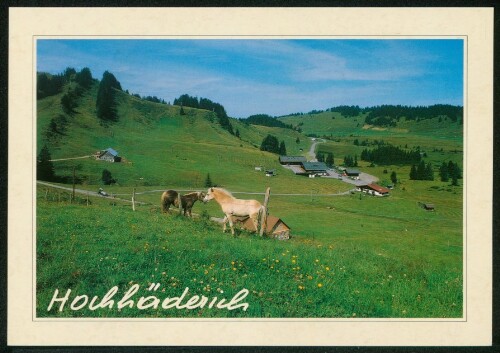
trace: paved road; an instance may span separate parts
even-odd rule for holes
[[[317,144],[319,143],[323,143],[326,142],[322,139],[315,138],[311,138],[312,141],[313,139],[313,142],[307,154],[308,154],[308,161],[311,162],[317,162],[317,160],[315,150]]]

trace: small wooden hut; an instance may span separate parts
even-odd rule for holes
[[[267,236],[281,240],[285,240],[290,238],[290,228],[284,221],[277,217],[270,215],[267,216],[265,233]],[[256,232],[257,230],[252,220],[248,217],[233,217],[233,221],[240,225],[240,227],[247,230]]]

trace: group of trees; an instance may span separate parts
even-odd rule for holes
[[[336,112],[341,114],[342,116],[347,117],[354,117],[358,116],[362,113],[362,109],[358,106],[352,106],[343,105],[339,106],[333,107],[329,109],[331,112]]]
[[[326,152],[318,151],[316,155],[316,160],[317,158],[318,162],[323,162],[330,168],[334,166],[334,157],[333,153],[329,152]]]
[[[434,173],[431,162],[426,164],[425,163],[422,159],[418,165],[417,167],[415,164],[412,165],[409,177],[410,177],[410,180],[434,180]]]
[[[362,109],[369,114],[365,117],[365,123],[378,126],[396,126],[397,122],[403,117],[407,120],[417,120],[429,119],[437,117],[447,117],[454,122],[458,121],[463,122],[463,107],[450,105],[438,104],[440,105],[424,106],[419,106],[415,107],[398,105],[383,105]]]
[[[212,111],[215,113],[222,128],[226,130],[234,136],[235,132],[227,114],[224,107],[220,104],[212,101],[210,99],[204,98],[192,97],[187,94],[183,94],[178,98],[174,99],[173,104],[181,106],[181,115],[184,107],[189,107],[198,109],[202,109]]]
[[[261,144],[260,150],[278,154],[283,156],[287,154],[286,149],[285,142],[283,141],[279,142],[277,137],[272,135],[268,134],[263,140]]]
[[[441,165],[439,170],[440,180],[444,182],[448,182],[451,177],[452,181],[452,185],[456,186],[457,184],[458,186],[458,179],[462,179],[462,172],[460,168],[457,163],[452,163],[454,162],[450,161],[447,163],[443,161],[442,165]]]
[[[354,159],[351,155],[347,155],[344,157],[344,161],[343,163],[345,167],[357,167],[358,165],[357,155],[354,156]]]
[[[97,116],[103,123],[110,122],[114,122],[118,121],[117,109],[116,94],[118,91],[122,91],[121,85],[115,77],[114,75],[107,71],[105,71],[99,86],[97,94],[96,105]]]
[[[245,119],[241,119],[240,121],[246,124],[258,125],[272,127],[278,127],[282,128],[293,129],[293,126],[290,124],[286,124],[276,118],[266,114],[255,114],[257,115],[252,115],[248,117]]]
[[[379,145],[375,148],[370,150],[366,149],[363,150],[360,156],[362,160],[370,162],[384,165],[397,164],[404,164],[417,163],[421,161],[421,155],[419,149],[414,149],[409,151],[392,145],[386,144],[388,145]]]
[[[78,72],[73,68],[67,67],[63,73],[53,75],[43,72],[37,73],[37,99],[41,99],[50,96],[62,93],[64,86],[71,82],[76,82],[78,85],[76,89],[78,91],[80,87],[83,91],[89,89],[94,81],[90,69],[86,67]]]

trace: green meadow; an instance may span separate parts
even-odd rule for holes
[[[180,107],[148,102],[120,92],[118,106],[119,122],[102,127],[95,115],[95,89],[79,98],[76,113],[68,117],[68,124],[61,136],[48,138],[45,133],[51,118],[63,113],[58,95],[38,100],[38,151],[46,143],[54,160],[84,156],[109,147],[118,151],[124,160],[120,163],[109,163],[88,158],[54,162],[56,175],[70,177],[74,168],[79,189],[94,191],[101,187],[120,198],[130,200],[134,188],[139,202],[134,213],[129,202],[108,199],[81,195],[71,201],[67,192],[44,186],[38,186],[36,247],[37,317],[249,317],[416,318],[458,318],[463,316],[463,187],[439,181],[437,169],[442,162],[451,160],[462,165],[463,145],[460,125],[445,121],[401,122],[397,129],[375,129],[364,126],[364,117],[347,118],[331,113],[279,118],[293,125],[302,124],[303,133],[288,129],[249,125],[232,119],[233,128],[239,130],[240,138],[230,135],[218,125],[212,112],[186,108],[186,115],[180,115]],[[277,155],[259,150],[260,142],[269,133],[286,142],[288,155],[306,154],[312,142],[306,135],[311,133],[332,137],[316,149],[334,153],[336,164],[341,164],[344,156],[359,154],[366,147],[354,145],[354,140],[381,140],[410,148],[419,145],[435,168],[435,181],[409,181],[410,165],[371,166],[360,160],[359,169],[378,178],[380,185],[389,185],[391,172],[397,172],[398,182],[389,197],[380,198],[349,192],[354,186],[335,179],[300,177],[279,165]],[[208,173],[214,183],[235,193],[236,197],[263,200],[263,195],[241,194],[237,192],[263,193],[267,187],[271,187],[270,214],[280,217],[291,229],[292,239],[280,241],[239,230],[235,238],[222,231],[222,226],[209,220],[208,216],[223,217],[216,201],[195,204],[193,210],[199,217],[187,219],[176,214],[161,214],[159,206],[161,190],[206,190],[205,180]],[[55,289],[102,298],[110,288],[117,285],[121,294],[137,283],[141,288],[137,295],[152,295],[146,288],[154,282],[162,286],[155,294],[160,298],[179,296],[187,286],[192,295],[231,297],[243,288],[248,289],[248,309],[231,311],[205,308],[197,310],[138,310],[134,308],[90,310],[47,310]],[[103,186],[101,179],[103,169],[109,170],[117,181],[115,185]],[[278,176],[268,177],[255,166],[276,170]],[[435,211],[425,211],[420,203],[434,203]]]

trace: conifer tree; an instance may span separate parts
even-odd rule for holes
[[[392,171],[390,178],[391,178],[392,183],[396,184],[397,182],[397,175],[395,171]]]
[[[213,185],[213,184],[210,177],[209,173],[208,172],[205,180],[205,187],[212,187]]]
[[[283,156],[286,156],[287,153],[286,150],[285,142],[283,141],[281,141],[279,148],[279,154]]]
[[[122,89],[120,84],[113,75],[107,71],[105,71],[102,79],[99,86],[96,103],[97,113],[98,118],[104,121],[108,121],[114,122],[118,121],[116,106],[117,104],[115,99],[117,90],[121,91]]]
[[[37,161],[37,180],[52,181],[56,180],[55,173],[53,164],[51,161],[51,156],[47,145],[44,145],[41,150],[38,156]]]

